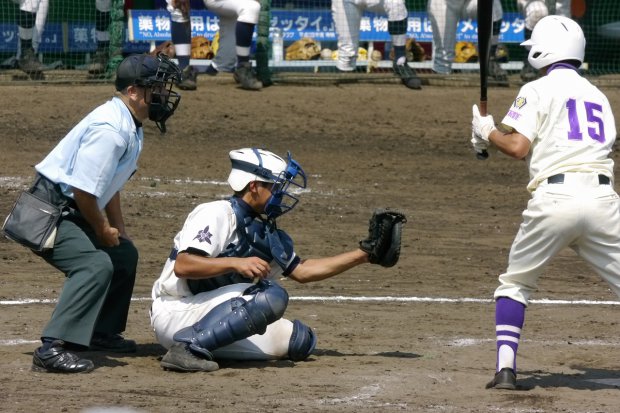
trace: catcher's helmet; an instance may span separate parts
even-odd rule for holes
[[[228,182],[232,189],[237,192],[242,190],[252,181],[268,182],[274,184],[271,190],[272,195],[265,207],[265,213],[269,219],[275,218],[293,209],[298,201],[297,197],[288,192],[290,184],[300,188],[306,188],[306,176],[300,165],[287,152],[287,161],[272,152],[255,148],[245,148],[229,152],[232,168],[228,178]]]
[[[528,59],[533,68],[540,69],[561,61],[577,61],[581,64],[584,59],[586,40],[583,32],[579,24],[567,17],[554,15],[543,17],[534,27],[531,38],[520,44],[529,50]]]
[[[164,54],[160,53],[156,56],[146,54],[129,56],[120,63],[117,69],[115,84],[117,90],[121,91],[132,85],[139,86],[151,89],[151,96],[149,104],[149,119],[155,122],[162,133],[166,131],[165,122],[174,112],[180,101],[180,95],[172,90],[172,85],[181,78],[181,72],[178,66]]]

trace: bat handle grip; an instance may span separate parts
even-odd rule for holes
[[[481,99],[479,103],[480,103],[480,113],[483,117],[487,115],[487,100],[485,99]],[[477,152],[476,154],[476,158],[480,160],[486,160],[489,156],[488,151],[486,150],[482,150],[481,152]]]

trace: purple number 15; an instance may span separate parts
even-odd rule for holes
[[[592,126],[587,128],[589,137],[599,142],[604,143],[605,141],[605,135],[603,121],[599,114],[602,114],[602,106],[598,104],[590,102],[584,102],[587,123],[592,124]],[[577,108],[577,104],[576,100],[571,98],[567,101],[566,106],[568,110],[570,128],[568,132],[568,140],[582,140],[583,138]]]

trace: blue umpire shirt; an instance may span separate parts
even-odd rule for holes
[[[143,146],[143,129],[138,121],[134,119],[129,109],[120,98],[114,97],[91,112],[70,131],[35,169],[41,174],[59,185],[66,196],[74,198],[72,186],[95,196],[100,209],[104,209],[116,192],[120,191],[137,168],[137,162]]]

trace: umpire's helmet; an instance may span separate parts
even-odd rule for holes
[[[120,63],[117,69],[115,84],[117,90],[121,91],[132,85],[139,86],[151,89],[151,98],[149,104],[149,119],[155,122],[163,134],[166,130],[165,122],[174,112],[180,101],[180,95],[172,90],[172,85],[181,79],[181,72],[178,66],[165,55],[160,53],[156,56],[145,54],[128,56]]]

